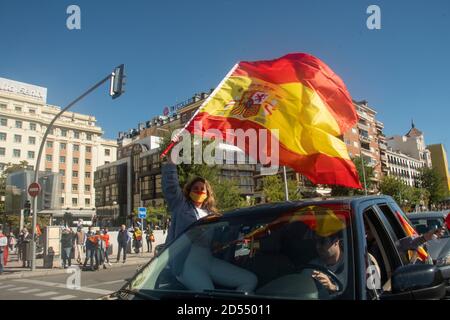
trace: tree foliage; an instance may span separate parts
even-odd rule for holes
[[[358,173],[360,184],[361,182],[362,189],[358,189],[350,188],[342,186],[337,186],[339,185],[332,186],[332,190],[331,195],[334,196],[348,196],[361,195],[365,194],[364,186],[366,186],[368,193],[373,189],[373,183],[372,179],[374,176],[374,171],[373,167],[369,166],[365,163],[363,164],[361,157],[356,157],[352,160]],[[364,166],[364,171],[363,169]],[[365,179],[365,184],[364,182]]]
[[[263,194],[267,202],[278,202],[285,201],[285,187],[283,179],[278,175],[272,175],[270,176],[266,176],[262,178],[263,188]],[[301,198],[300,194],[298,191],[298,186],[296,181],[292,180],[288,180],[288,188],[289,200],[293,201]]]

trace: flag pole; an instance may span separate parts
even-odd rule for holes
[[[164,158],[167,154],[173,147],[178,141],[181,135],[186,129],[204,106],[215,96],[220,89],[221,87],[224,83],[231,75],[235,70],[238,67],[239,63],[236,63],[227,74],[213,91],[207,98],[194,113],[192,117],[191,118],[181,130],[171,139],[171,141],[164,151],[161,154],[160,159]]]
[[[363,157],[360,152],[360,154],[361,164],[363,176],[364,185],[365,193],[366,197],[368,195],[367,190],[366,178],[365,173],[365,166]]]
[[[285,200],[288,201],[289,201],[288,187],[287,180],[286,170],[286,166],[283,166],[284,183],[285,191]]]

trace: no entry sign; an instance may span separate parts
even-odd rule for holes
[[[28,192],[31,197],[35,197],[40,193],[41,189],[41,187],[39,183],[34,182],[30,184],[28,188]]]

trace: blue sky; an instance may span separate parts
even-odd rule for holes
[[[111,101],[105,85],[72,110],[95,115],[108,138],[116,138],[118,131],[125,131],[161,113],[164,108],[191,97],[195,92],[207,91],[217,85],[230,68],[239,60],[272,59],[290,52],[309,52],[324,61],[344,80],[354,100],[366,99],[372,107],[378,111],[378,119],[385,123],[385,134],[390,135],[407,133],[412,117],[418,128],[425,132],[426,143],[442,143],[450,150],[449,120],[450,113],[450,1],[379,1],[373,0],[319,1],[244,1],[240,0],[144,1],[99,1],[64,0],[16,1],[0,0],[0,76],[48,87],[48,103],[63,106],[121,63],[125,63],[127,78],[126,93],[118,99]],[[70,31],[66,27],[66,9],[72,3],[81,7],[81,30]],[[370,30],[366,28],[367,8],[372,3],[381,7],[381,30]]]

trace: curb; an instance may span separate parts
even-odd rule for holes
[[[24,278],[39,277],[51,275],[66,274],[66,269],[59,269],[54,268],[56,269],[52,269],[44,271],[25,271],[12,274],[6,274],[0,275],[0,280],[11,279],[19,279]],[[127,261],[125,264],[121,263],[114,263],[105,270],[111,269],[120,268],[128,266],[137,265],[141,265],[145,264],[150,261],[151,257],[150,256],[148,260],[143,258],[143,261],[135,261],[137,260]],[[5,271],[5,273],[7,272],[9,271]],[[100,270],[101,271],[104,269]]]

